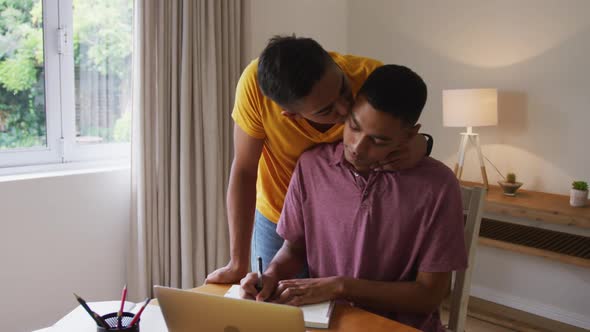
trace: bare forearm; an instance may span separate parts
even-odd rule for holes
[[[294,278],[303,268],[305,261],[305,248],[295,248],[291,247],[287,244],[283,244],[281,248],[276,254],[268,268],[266,269],[265,274],[274,276],[278,280],[282,280]]]
[[[242,171],[236,169],[233,165],[229,182],[227,198],[227,208],[229,224],[230,246],[230,250],[231,260],[239,267],[247,267],[249,263],[250,248],[250,244],[253,228],[256,199],[256,173]]]
[[[342,282],[341,293],[338,297],[379,311],[404,312],[421,312],[428,313],[438,308],[446,293],[443,283],[441,283],[435,287],[430,287],[418,282],[388,282],[372,281],[349,278],[343,278]]]

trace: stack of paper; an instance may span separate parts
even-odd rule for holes
[[[311,328],[328,328],[329,326],[330,320],[334,305],[333,301],[322,302],[322,303],[307,305],[300,306],[304,314],[305,326]],[[234,285],[226,292],[225,297],[240,299],[239,290],[240,292],[240,285]]]

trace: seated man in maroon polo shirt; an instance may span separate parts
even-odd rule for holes
[[[246,298],[298,305],[334,300],[344,300],[368,310],[425,331],[444,331],[437,309],[446,294],[452,271],[466,269],[467,257],[464,245],[462,204],[459,184],[452,171],[439,161],[426,157],[413,168],[395,172],[374,172],[368,166],[383,159],[399,145],[416,135],[420,126],[417,122],[426,101],[426,85],[418,75],[406,67],[387,64],[375,70],[360,89],[355,105],[345,125],[343,142],[319,146],[302,154],[293,174],[277,230],[286,241],[264,273],[262,290],[257,292],[257,273],[250,273],[242,280],[241,296]],[[310,279],[292,279],[308,259]]]

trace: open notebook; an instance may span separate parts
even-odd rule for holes
[[[77,307],[57,322],[51,327],[37,331],[50,332],[96,332],[97,328],[96,323],[79,304]],[[166,332],[167,328],[159,306],[148,304],[141,315],[140,322],[140,328],[141,332]],[[121,301],[103,301],[101,302],[87,302],[88,306],[94,311],[100,315],[118,311]],[[124,311],[127,312],[137,313],[143,304],[142,302],[136,304],[131,302],[125,302]]]
[[[330,320],[334,305],[334,301],[329,301],[316,304],[300,306],[304,314],[305,326],[311,328],[328,328],[329,326]],[[226,292],[225,297],[240,299],[239,291],[241,287],[238,285],[234,285]]]

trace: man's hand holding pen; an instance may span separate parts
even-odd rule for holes
[[[251,272],[242,279],[240,283],[240,296],[245,299],[255,300],[260,301],[267,301],[271,299],[276,289],[278,284],[278,280],[272,276],[266,275],[261,275],[262,278],[259,278],[258,272]],[[260,291],[258,289],[260,280],[262,284]]]

